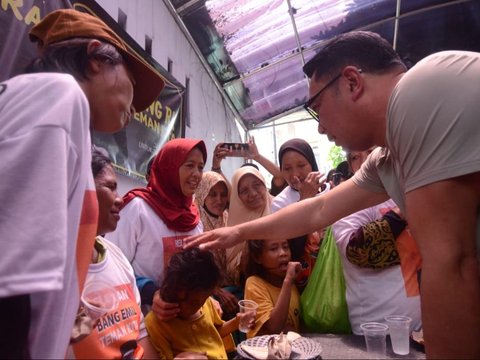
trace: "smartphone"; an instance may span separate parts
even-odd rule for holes
[[[235,157],[247,157],[248,153],[248,149],[249,147],[248,143],[224,143],[220,146],[223,148],[226,148],[230,150],[229,154],[226,156]]]

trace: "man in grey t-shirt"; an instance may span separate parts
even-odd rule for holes
[[[384,150],[372,153],[355,176],[324,195],[289,206],[272,215],[231,228],[218,229],[189,239],[189,246],[204,243],[202,247],[208,249],[228,246],[249,239],[284,237],[289,238],[324,227],[349,214],[392,198],[406,216],[423,258],[421,297],[425,342],[428,357],[455,358],[480,358],[480,285],[478,253],[480,194],[480,53],[451,51],[434,54],[422,60],[408,71],[390,44],[375,33],[358,31],[340,35],[328,42],[321,51],[305,65],[304,70],[310,80],[310,99],[304,107],[319,123],[318,131],[340,146],[352,151],[362,151],[374,145],[381,146]]]

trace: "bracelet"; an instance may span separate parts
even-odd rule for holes
[[[221,171],[221,167],[216,167],[218,168],[212,167],[211,170],[214,171]]]

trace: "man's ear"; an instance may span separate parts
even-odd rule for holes
[[[89,61],[89,70],[94,73],[96,73],[100,72],[101,66],[101,62],[93,58],[92,57]],[[88,43],[87,48],[87,54],[91,55],[90,54],[101,45],[100,41],[96,39],[93,39]]]
[[[351,95],[352,100],[355,101],[362,95],[364,88],[364,78],[362,75],[362,70],[354,66],[348,66],[343,69],[342,74],[345,79],[346,79],[347,83],[347,90]]]

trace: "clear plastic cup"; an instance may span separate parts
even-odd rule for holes
[[[258,307],[257,303],[251,300],[241,300],[238,302],[240,313],[245,313],[249,314],[241,317],[239,321],[239,331],[246,333],[250,330],[249,325],[250,321],[256,316],[256,311]]]
[[[81,302],[89,316],[95,321],[107,313],[116,309],[118,305],[116,290],[113,286],[103,281],[97,281],[88,281],[85,285],[81,297]]]
[[[367,351],[372,358],[379,359],[384,359],[386,356],[386,337],[388,330],[388,326],[384,324],[375,322],[368,322],[360,325],[364,335],[366,343]]]
[[[408,355],[410,350],[410,328],[412,319],[408,316],[394,315],[386,316],[385,319],[389,328],[389,331],[392,344],[392,348],[394,353],[400,355]]]

